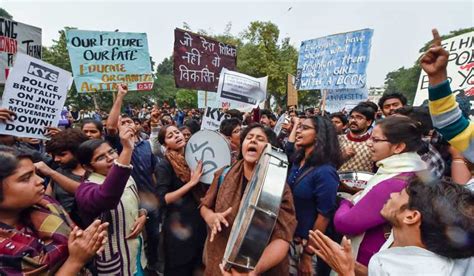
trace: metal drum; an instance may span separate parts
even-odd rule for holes
[[[339,175],[340,181],[345,184],[349,187],[352,188],[365,189],[366,185],[369,180],[374,174],[369,172],[365,172],[361,171],[362,172],[352,171],[347,171],[343,172],[340,172]],[[343,192],[338,192],[337,194],[338,196],[343,198],[348,199],[352,198],[353,195],[349,193]]]
[[[340,181],[348,186],[352,188],[356,188],[363,189],[366,187],[368,181],[372,178],[374,174],[369,172],[365,172],[361,171],[362,172],[352,171],[346,171],[344,172],[340,172],[339,175]]]
[[[192,135],[186,146],[185,153],[185,159],[190,169],[194,170],[196,167],[199,161],[203,161],[203,173],[199,181],[206,184],[211,184],[213,180],[215,171],[231,164],[231,149],[228,141],[225,136],[215,131],[207,130],[201,130]]]
[[[287,175],[288,164],[286,155],[280,150],[272,147],[269,143],[264,150],[257,164],[253,175],[247,186],[241,201],[238,213],[235,219],[227,244],[223,259],[224,263],[224,267],[227,271],[232,267],[238,267],[250,270],[254,269],[269,241],[276,223],[280,207]]]

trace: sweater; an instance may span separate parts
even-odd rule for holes
[[[434,127],[438,130],[449,143],[463,154],[470,162],[474,162],[474,124],[464,117],[452,93],[448,80],[428,88],[429,96],[429,107]]]
[[[107,177],[94,173],[89,176],[88,180],[82,183],[76,191],[76,200],[78,207],[78,211],[84,223],[89,224],[95,219],[99,218],[110,223],[108,231],[108,241],[103,252],[96,257],[95,264],[97,268],[98,275],[134,275],[137,271],[137,258],[138,254],[141,250],[140,241],[141,237],[130,239],[125,239],[138,216],[139,204],[138,189],[132,177],[130,177],[131,170],[113,165],[108,174]],[[140,262],[143,268],[147,263],[142,252]]]

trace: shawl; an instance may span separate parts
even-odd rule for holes
[[[384,181],[394,177],[402,173],[422,171],[428,169],[426,164],[416,152],[407,152],[406,153],[396,154],[386,158],[377,162],[378,169],[375,175],[368,181],[365,189],[353,196],[352,201],[354,205],[358,202],[378,184]],[[352,237],[351,242],[355,258],[357,258],[359,248],[363,240],[365,233]]]
[[[0,224],[0,273],[7,275],[45,275],[54,273],[64,262],[68,256],[68,238],[72,228],[74,225],[67,213],[61,205],[48,196],[44,196],[38,203],[22,212],[21,217],[21,222],[24,226],[24,230],[18,230],[5,224]]]
[[[170,163],[174,171],[179,179],[184,183],[190,182],[189,181],[191,177],[190,168],[189,168],[185,159],[184,155],[176,151],[172,150],[167,150],[165,154],[165,155],[167,159]]]
[[[243,185],[243,179],[244,175],[243,168],[243,160],[240,160],[232,166],[225,176],[220,186],[218,184],[219,179],[224,169],[219,170],[215,173],[214,180],[204,198],[201,199],[201,204],[209,208],[215,212],[223,212],[232,206],[232,211],[226,218],[229,223],[229,227],[222,226],[222,230],[214,238],[213,243],[209,242],[209,237],[206,241],[203,259],[206,266],[205,275],[221,275],[220,270],[218,265],[221,263],[231,230],[239,209],[244,192]],[[295,211],[291,191],[287,185],[285,185],[277,221],[270,240],[281,239],[291,243],[297,223],[295,216]],[[285,258],[280,264],[266,272],[262,275],[289,275],[288,268],[289,267],[288,258]]]

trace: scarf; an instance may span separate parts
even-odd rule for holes
[[[64,262],[68,256],[68,238],[72,228],[74,225],[67,213],[62,206],[47,196],[44,196],[42,200],[33,206],[25,210],[21,215],[21,223],[25,226],[23,230],[18,230],[6,224],[0,224],[0,270],[7,275],[42,275],[51,274],[57,270]]]
[[[375,175],[368,181],[365,189],[353,196],[352,202],[355,205],[378,184],[383,181],[394,177],[402,173],[422,171],[428,169],[426,164],[416,152],[406,152],[406,153],[396,154],[386,158],[377,162],[378,169]],[[365,233],[359,235],[351,238],[351,242],[354,256],[357,257],[360,246],[364,237]]]
[[[176,151],[168,149],[165,154],[165,155],[167,159],[170,163],[174,171],[179,179],[184,183],[190,182],[189,181],[191,177],[191,173],[186,161],[184,155]]]

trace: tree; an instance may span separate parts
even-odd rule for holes
[[[0,17],[3,17],[9,19],[13,19],[13,16],[6,11],[5,9],[1,8],[0,9]]]
[[[274,96],[275,99],[280,106],[286,106],[287,74],[296,72],[296,65],[298,56],[297,51],[290,43],[289,38],[285,38],[279,44],[279,28],[273,23],[267,22],[253,21],[241,37],[244,43],[238,50],[238,62],[237,67],[238,71],[256,77],[261,77],[268,76],[267,95],[267,103],[269,103],[270,96]]]

